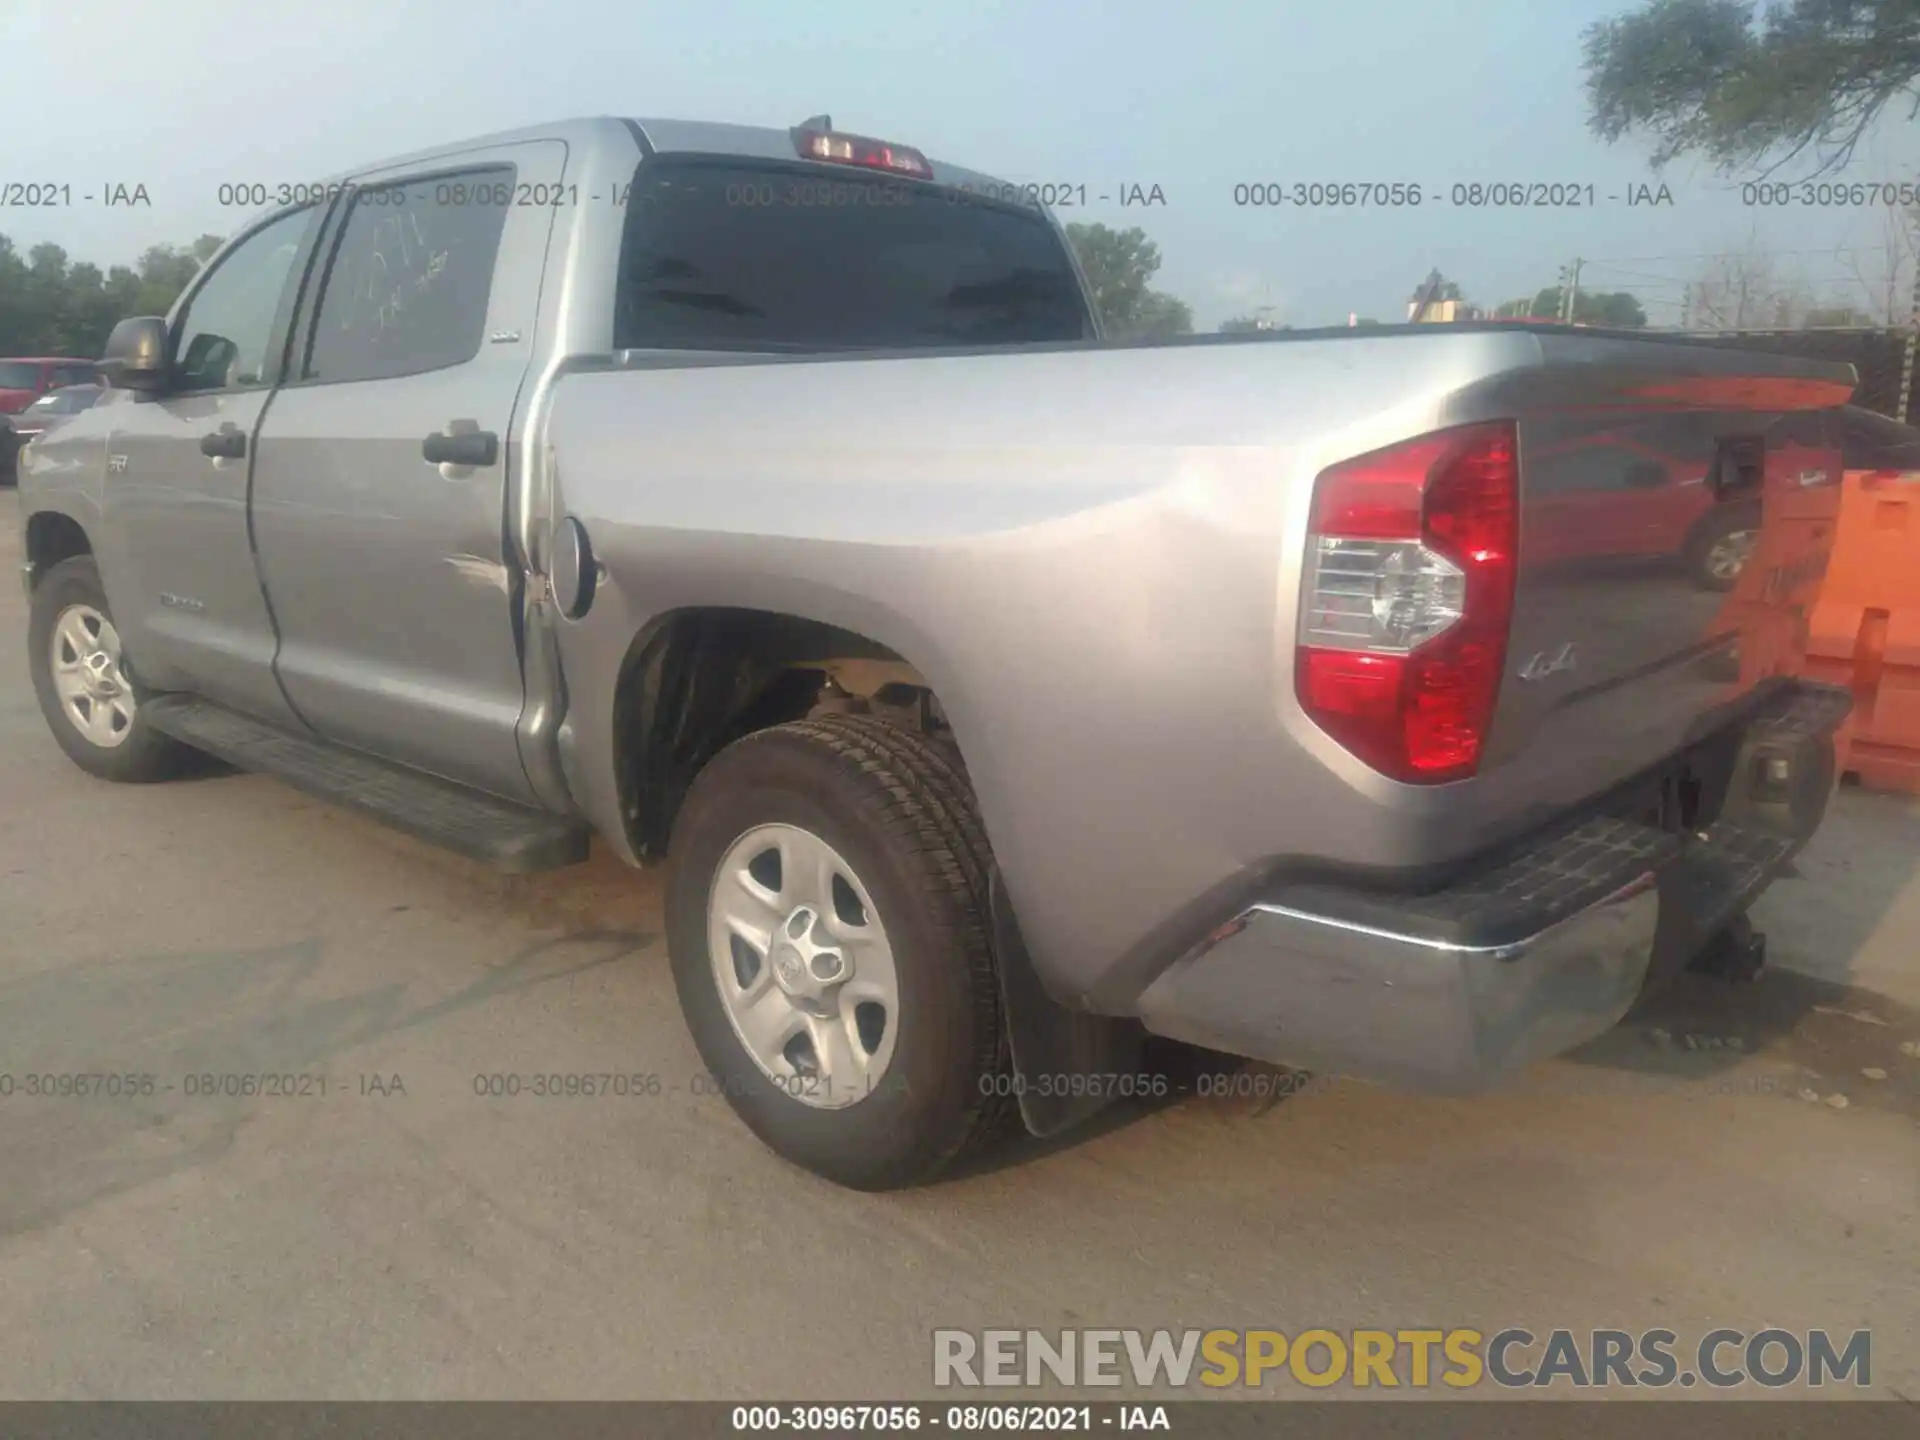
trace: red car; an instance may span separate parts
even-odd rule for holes
[[[17,414],[49,390],[68,386],[98,383],[98,372],[94,361],[75,357],[43,357],[0,358],[0,414]]]
[[[1732,589],[1761,535],[1762,503],[1758,491],[1746,499],[1720,500],[1709,482],[1720,457],[1670,455],[1663,450],[1659,424],[1641,422],[1631,431],[1603,431],[1549,444],[1529,456],[1539,497],[1527,543],[1534,562],[1549,564],[1608,559],[1675,560],[1706,590]],[[1834,468],[1833,450],[1860,451],[1871,423],[1901,431],[1894,423],[1848,407],[1839,425],[1818,411],[1778,423],[1759,451],[1767,473],[1797,475]]]

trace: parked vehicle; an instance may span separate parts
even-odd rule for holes
[[[18,450],[73,416],[93,406],[105,392],[99,384],[65,386],[41,396],[18,414],[0,421],[0,479],[11,480],[14,474]]]
[[[1644,992],[1719,938],[1820,823],[1848,694],[1787,676],[1826,543],[1815,522],[1723,596],[1643,568],[1576,576],[1533,552],[1571,450],[1617,439],[1703,471],[1711,504],[1811,505],[1840,479],[1776,440],[1789,419],[1824,435],[1854,386],[1851,369],[1591,329],[1464,324],[1107,343],[1054,218],[991,179],[815,119],[788,131],[669,121],[582,121],[485,138],[376,165],[243,228],[203,271],[168,318],[124,321],[102,364],[118,395],[28,448],[22,479],[34,682],[53,735],[80,768],[119,781],[169,775],[190,746],[272,774],[468,854],[521,870],[582,860],[593,833],[629,862],[668,859],[667,941],[680,1000],[712,1086],[781,1155],[844,1184],[876,1189],[925,1181],[991,1138],[1011,1114],[1049,1134],[1154,1081],[1138,1070],[1145,1036],[1420,1088],[1470,1088],[1602,1033]],[[1621,501],[1598,497],[1585,523],[1614,524]]]
[[[1693,516],[1681,550],[1689,570],[1701,585],[1718,590],[1732,590],[1752,555],[1762,533],[1761,505],[1756,498],[1735,505],[1706,506]],[[1843,472],[1920,469],[1920,433],[1890,418],[1850,405],[1842,413],[1837,429]],[[1784,420],[1777,433],[1785,467],[1794,473],[1827,474],[1823,452],[1829,448],[1834,428],[1829,424],[1823,429],[1812,417],[1796,416]]]
[[[1539,564],[1581,565],[1591,563],[1678,561],[1686,574],[1701,588],[1723,592],[1733,589],[1758,540],[1762,518],[1758,495],[1729,503],[1713,472],[1726,457],[1667,453],[1658,427],[1648,427],[1640,436],[1608,433],[1580,436],[1534,458],[1551,466],[1551,480],[1542,487],[1528,539],[1530,557]],[[1812,416],[1786,415],[1770,431],[1771,442],[1788,464],[1796,455],[1817,471],[1830,441],[1831,417],[1815,412]],[[1674,422],[1683,435],[1692,422],[1683,416]],[[1848,438],[1854,430],[1842,421]]]
[[[0,414],[18,414],[47,392],[60,387],[96,383],[99,375],[94,361],[72,357],[19,357],[0,359]]]

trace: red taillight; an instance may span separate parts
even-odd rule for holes
[[[808,159],[877,169],[924,179],[931,179],[933,169],[926,157],[915,149],[867,137],[822,130],[803,129],[793,131],[797,153]]]
[[[1296,662],[1296,693],[1307,714],[1354,755],[1391,778],[1413,783],[1438,783],[1466,778],[1476,772],[1498,695],[1512,613],[1518,528],[1517,448],[1514,426],[1504,422],[1463,427],[1423,437],[1331,467],[1316,479]]]

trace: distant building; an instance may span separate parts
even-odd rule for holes
[[[1437,269],[1430,272],[1425,282],[1409,297],[1406,317],[1408,322],[1439,323],[1484,319],[1485,312],[1465,302],[1456,283],[1445,280]]]
[[[1430,301],[1421,319],[1422,323],[1435,323],[1458,322],[1487,318],[1484,312],[1462,300],[1451,299]],[[1420,305],[1416,298],[1408,303],[1407,320],[1412,321]]]

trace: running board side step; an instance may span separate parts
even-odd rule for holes
[[[591,831],[582,821],[531,808],[451,782],[366,756],[320,739],[292,734],[190,695],[163,695],[143,701],[142,712],[160,732],[244,770],[270,775],[315,798],[350,808],[403,833],[513,874],[549,870],[583,862],[588,856]]]

